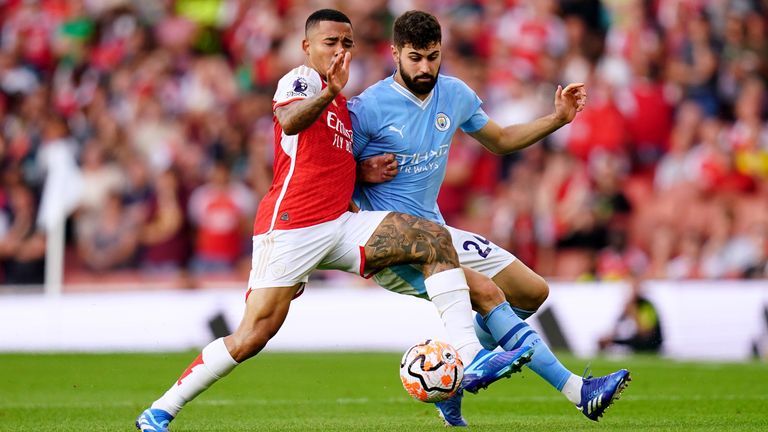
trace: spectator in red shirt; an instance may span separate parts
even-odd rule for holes
[[[191,194],[188,209],[190,219],[196,230],[196,240],[192,265],[194,271],[203,272],[229,271],[234,269],[238,260],[243,254],[244,248],[243,239],[249,239],[243,232],[248,232],[256,203],[250,190],[241,182],[231,179],[229,166],[221,161],[216,161],[211,169],[208,182],[195,189]]]

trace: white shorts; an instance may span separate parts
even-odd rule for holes
[[[352,273],[362,274],[364,263],[364,253],[362,249],[388,212],[384,211],[363,211],[356,213],[346,212],[337,219],[308,227],[289,230],[276,230],[253,237],[252,269],[249,276],[248,289],[294,286],[299,283],[306,283],[311,272],[318,268],[337,269]]]
[[[514,255],[479,235],[469,232],[446,226],[452,237],[452,243],[457,252],[461,264],[492,278],[517,259]],[[424,282],[424,277],[419,267],[408,265],[391,266],[374,275],[373,279],[381,286],[393,292],[428,298]]]

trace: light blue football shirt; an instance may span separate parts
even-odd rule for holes
[[[474,132],[486,125],[489,120],[484,111],[480,108],[482,101],[464,82],[456,78],[440,74],[435,87],[425,100],[421,101],[406,88],[397,83],[392,76],[376,83],[348,102],[354,134],[353,152],[357,160],[363,160],[385,153],[394,153],[398,162],[399,172],[392,181],[376,184],[357,184],[353,199],[362,210],[390,210],[416,215],[443,224],[444,220],[437,205],[437,196],[445,175],[449,149],[455,132],[459,128],[466,132]]]

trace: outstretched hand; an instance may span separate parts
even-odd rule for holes
[[[351,53],[345,50],[341,50],[336,52],[326,72],[327,85],[329,90],[334,96],[340,93],[348,81],[350,67]]]
[[[574,119],[577,113],[583,110],[586,103],[587,95],[586,88],[584,83],[572,83],[563,88],[559,84],[556,92],[554,101],[555,109],[555,117],[564,124],[569,123]]]

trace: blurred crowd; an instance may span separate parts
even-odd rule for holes
[[[393,72],[389,38],[394,17],[411,8],[436,13],[443,26],[443,72],[462,78],[479,94],[489,115],[502,125],[525,122],[550,112],[557,83],[586,82],[588,105],[575,121],[536,146],[506,157],[493,156],[464,134],[454,140],[440,206],[449,224],[486,234],[547,278],[621,280],[631,275],[653,278],[765,278],[768,271],[768,0],[424,0],[309,1],[183,0],[3,0],[0,9],[0,284],[42,283],[47,234],[38,219],[52,154],[71,158],[79,173],[70,186],[80,195],[79,205],[67,222],[65,275],[145,274],[152,275],[247,274],[250,263],[252,217],[270,182],[273,141],[271,101],[278,78],[304,61],[300,45],[305,17],[320,7],[336,7],[351,16],[357,44],[345,93],[349,98]]]

